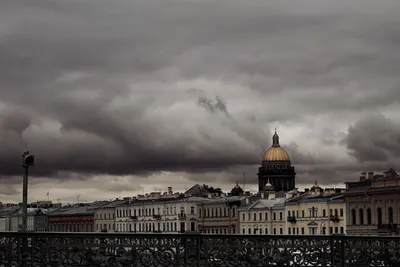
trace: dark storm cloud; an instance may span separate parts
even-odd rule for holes
[[[227,116],[228,114],[227,107],[225,103],[223,102],[221,98],[217,96],[216,98],[216,102],[214,104],[212,100],[207,98],[203,96],[200,96],[198,99],[198,104],[206,109],[211,112],[214,113],[218,111],[225,113]]]
[[[381,114],[374,114],[357,121],[354,125],[350,126],[348,135],[345,141],[350,152],[356,159],[362,162],[368,162],[381,161],[394,162],[400,160],[400,124],[392,121]]]
[[[3,176],[20,174],[20,153],[29,148],[37,154],[37,166],[33,171],[33,175],[57,175],[69,177],[68,173],[93,174],[146,174],[163,170],[192,172],[227,171],[256,166],[260,162],[261,154],[270,143],[268,127],[272,123],[306,122],[308,117],[326,113],[357,112],[398,104],[399,94],[399,33],[398,1],[260,1],[223,1],[121,0],[17,1],[5,0],[0,3],[0,171]],[[329,157],[315,157],[306,143],[286,141],[293,160],[304,174],[312,172],[316,174],[333,160]],[[374,143],[348,145],[358,159],[370,160],[358,154],[373,150]],[[388,152],[389,143],[383,143],[384,148],[374,152],[383,160],[395,152]],[[321,138],[326,145],[337,145],[337,137]],[[342,166],[348,170],[358,169],[358,165]],[[351,128],[348,139],[350,144],[355,130]],[[314,127],[334,127],[327,124]],[[340,168],[340,163],[330,165]]]

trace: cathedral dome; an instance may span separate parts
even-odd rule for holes
[[[290,161],[290,158],[288,152],[279,145],[279,137],[275,130],[275,134],[273,136],[273,143],[271,147],[265,151],[264,155],[263,156],[263,161]]]
[[[286,150],[280,147],[271,147],[264,153],[263,160],[264,161],[290,161],[290,159],[289,155],[286,151]]]

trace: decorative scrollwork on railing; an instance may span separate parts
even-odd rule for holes
[[[63,267],[82,266],[105,267],[184,267],[188,266],[198,267],[287,266],[326,266],[330,267],[343,266],[400,266],[400,237],[365,237],[343,236],[291,236],[243,235],[157,234],[87,233],[20,233],[2,232],[0,236],[0,267],[17,267],[22,266],[45,267]]]

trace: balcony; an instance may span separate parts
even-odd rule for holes
[[[178,214],[179,219],[186,219],[186,214],[180,214],[182,213]]]
[[[337,215],[330,215],[329,219],[334,222],[339,222],[340,220],[339,216]]]
[[[137,216],[131,216],[129,217],[133,220],[137,220]]]
[[[1,239],[0,250],[0,266],[39,266],[43,267],[58,266],[70,267],[75,266],[162,266],[166,267],[181,266],[191,266],[195,267],[204,266],[214,267],[221,266],[229,267],[238,266],[338,266],[346,267],[359,266],[386,266],[400,266],[400,256],[396,248],[400,246],[400,240],[395,237],[390,237],[324,236],[256,235],[207,235],[190,233],[178,234],[134,233],[59,233],[43,232],[31,233],[9,232],[0,232]]]
[[[161,220],[161,215],[153,215],[153,218],[157,220]]]
[[[287,216],[287,221],[291,223],[296,223],[296,217],[292,216],[288,217]]]

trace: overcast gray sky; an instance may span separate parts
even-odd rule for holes
[[[21,197],[21,152],[27,148],[37,155],[37,166],[31,170],[30,200],[46,199],[46,193],[50,190],[50,198],[73,202],[79,193],[81,200],[113,198],[156,189],[163,190],[171,184],[178,191],[197,183],[207,183],[228,190],[246,172],[246,189],[255,190],[256,176],[262,153],[270,145],[273,129],[277,128],[282,146],[287,149],[297,170],[297,186],[308,186],[316,180],[323,186],[340,184],[347,180],[356,180],[362,170],[382,172],[390,167],[400,169],[400,15],[400,1],[396,0],[218,0],[2,0],[0,4],[0,174],[1,178],[0,201],[19,201]]]

